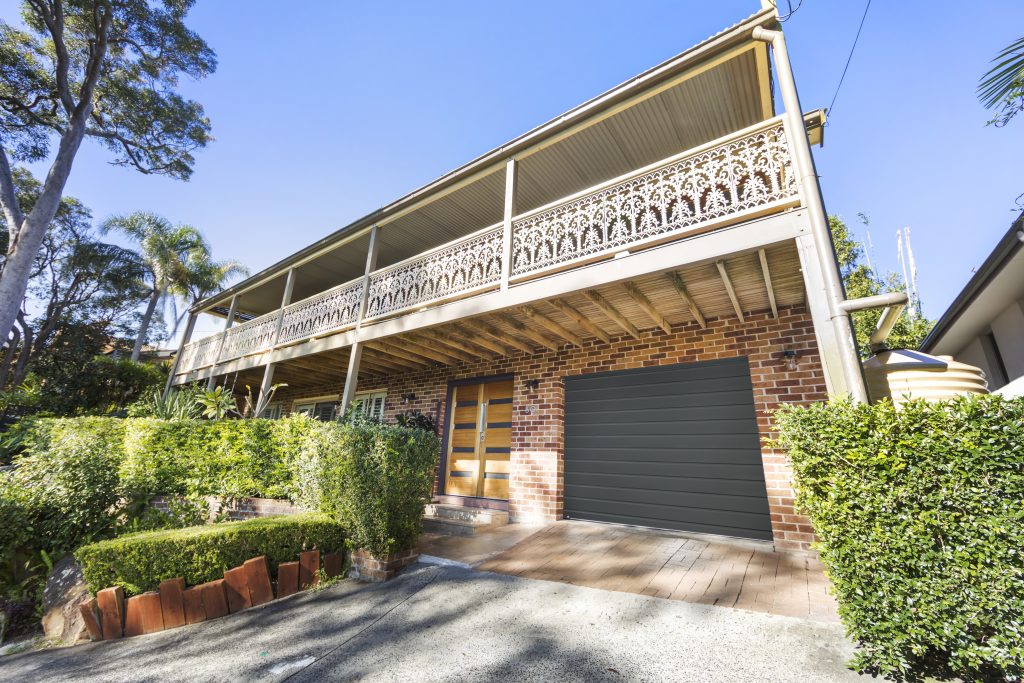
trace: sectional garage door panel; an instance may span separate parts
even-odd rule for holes
[[[770,540],[772,536],[749,369],[745,358],[566,377],[565,382],[565,424],[564,503],[566,517],[721,534]]]

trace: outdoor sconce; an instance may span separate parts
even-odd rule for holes
[[[785,363],[786,370],[794,371],[798,369],[798,355],[796,351],[791,349],[783,350],[783,356]]]
[[[416,399],[416,395],[412,392],[402,395],[402,404],[408,404]]]
[[[525,387],[529,390],[537,390],[539,387],[539,380],[535,379],[529,379],[524,382]]]

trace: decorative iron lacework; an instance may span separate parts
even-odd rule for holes
[[[192,370],[197,367],[195,363],[198,347],[205,339],[199,341],[190,343],[184,346],[181,352],[181,358],[177,370],[178,373],[184,373]]]
[[[625,246],[700,223],[795,196],[797,189],[783,126],[779,124],[685,158],[621,183],[515,222],[513,226],[513,276],[525,274]]]
[[[403,309],[444,299],[500,281],[503,240],[502,228],[498,227],[406,263],[370,276],[366,319],[380,317]]]
[[[277,310],[263,315],[228,329],[224,344],[223,351],[219,360],[228,360],[269,349],[273,346],[277,323],[281,311]]]
[[[193,369],[214,364],[217,360],[216,356],[220,345],[221,334],[215,334],[204,338],[196,342],[196,352],[193,365],[188,369]]]
[[[314,336],[357,323],[361,298],[363,281],[360,277],[358,280],[342,285],[290,305],[284,309],[284,316],[278,344]]]

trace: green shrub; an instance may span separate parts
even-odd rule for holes
[[[338,449],[343,456],[322,459],[319,486],[322,510],[338,517],[346,529],[350,547],[368,549],[379,557],[414,546],[422,530],[422,516],[425,504],[429,502],[438,463],[440,444],[436,435],[428,431],[367,422],[337,426]]]
[[[818,548],[834,587],[842,620],[860,646],[851,666],[905,680],[920,680],[927,675],[956,675],[968,680],[997,680],[1021,675],[1024,668],[1024,399],[1007,400],[997,396],[969,396],[942,403],[910,402],[897,411],[888,401],[871,406],[842,401],[781,409],[774,415],[780,434],[777,445],[787,450],[794,466],[798,504],[809,514],[819,538]]]
[[[118,522],[115,514],[122,497],[117,474],[121,462],[124,427],[122,421],[106,418],[66,418],[29,421],[22,429],[26,446],[25,451],[13,460],[18,467],[0,479],[0,552],[6,560],[14,551],[31,546],[30,555],[42,549],[59,555],[85,542],[108,535]]]
[[[343,548],[344,536],[341,524],[318,512],[298,515],[262,518],[239,522],[229,522],[179,529],[130,534],[84,546],[75,551],[75,557],[81,565],[86,582],[93,592],[112,586],[123,586],[127,594],[132,595],[156,589],[162,580],[182,576],[190,586],[221,578],[225,570],[235,567],[256,556],[267,555],[273,574],[281,562],[297,560],[300,551],[315,548],[325,552],[339,551]]]

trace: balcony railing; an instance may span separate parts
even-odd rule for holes
[[[331,289],[185,346],[177,372],[184,373],[310,338],[343,331],[359,324],[365,286],[366,305],[362,321],[372,322],[501,287],[503,277],[514,284],[634,249],[638,249],[782,209],[799,201],[784,125],[778,117],[753,127],[514,218],[511,224],[511,264],[503,263],[504,225],[496,225],[375,272]]]

